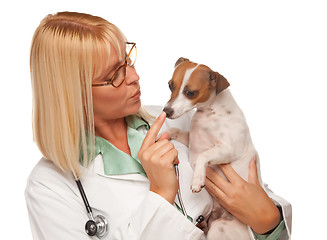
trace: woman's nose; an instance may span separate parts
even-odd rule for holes
[[[139,81],[140,78],[136,71],[137,70],[133,67],[127,66],[126,69],[126,80],[125,78],[126,84],[131,84],[135,82]]]

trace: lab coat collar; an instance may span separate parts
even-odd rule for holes
[[[126,117],[125,116],[125,120],[128,126],[134,129],[137,129],[143,126],[147,129],[145,130],[149,130],[150,126],[149,126],[148,122],[147,122],[142,118],[141,118],[136,115],[130,115]]]
[[[140,174],[146,177],[146,174],[144,170],[138,157],[138,153],[143,141],[146,131],[150,128],[147,122],[135,115],[131,115],[124,118],[127,124],[127,133],[129,148],[130,146],[131,156],[125,153],[118,149],[113,145],[105,139],[100,137],[95,136],[95,141],[94,152],[95,156],[101,154],[103,161],[103,171],[105,175],[117,175],[136,174]]]
[[[105,174],[104,169],[104,164],[103,159],[101,154],[99,154],[94,160],[94,173],[100,176],[108,178],[126,180],[131,180],[136,181],[149,182],[147,177],[146,179],[146,177],[142,175],[137,173],[119,174],[115,174],[109,175]]]

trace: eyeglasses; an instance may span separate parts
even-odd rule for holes
[[[134,67],[135,61],[136,61],[137,53],[136,43],[130,42],[126,42],[126,54],[128,51],[128,53],[125,58],[125,62],[115,71],[111,78],[107,80],[103,83],[94,83],[93,82],[92,87],[96,87],[112,85],[113,87],[117,88],[124,82],[126,75],[126,70],[127,66]]]

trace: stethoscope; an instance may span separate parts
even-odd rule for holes
[[[93,216],[92,208],[90,206],[84,190],[80,180],[76,180],[76,183],[80,192],[82,198],[88,214],[89,218],[85,225],[85,232],[90,236],[95,236],[95,234],[98,238],[102,238],[107,235],[109,231],[109,227],[108,222],[105,217],[101,215]]]
[[[89,218],[85,225],[85,232],[90,236],[95,236],[95,234],[98,238],[102,238],[106,236],[109,232],[109,225],[107,220],[105,217],[101,215],[93,216],[92,208],[90,206],[86,195],[80,180],[76,180],[77,185],[84,203],[86,210],[88,214]],[[179,202],[182,210],[182,214],[186,217],[188,217],[185,207],[182,200],[181,194],[180,187],[178,188],[177,197]],[[201,214],[196,220],[195,222],[195,226],[196,226],[204,220],[204,218]],[[178,164],[174,165],[176,175],[179,183],[179,173]]]
[[[80,180],[76,180],[77,185],[84,203],[86,210],[88,214],[89,218],[85,225],[85,232],[90,236],[95,236],[95,234],[98,238],[102,238],[106,236],[109,232],[109,225],[107,219],[103,216],[101,215],[93,216],[92,208],[90,206],[86,195]],[[181,184],[178,184],[178,189],[177,196],[179,203],[181,207],[182,214],[187,218],[188,216],[181,196],[180,185]],[[204,218],[201,214],[196,220],[195,222],[195,226],[196,226],[204,220]],[[174,164],[175,171],[178,182],[179,183],[179,174],[178,164]]]

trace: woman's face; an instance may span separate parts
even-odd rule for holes
[[[94,116],[95,121],[100,120],[112,120],[117,119],[133,114],[137,113],[141,105],[140,97],[141,91],[140,93],[139,77],[134,68],[127,66],[126,71],[126,76],[124,82],[117,88],[113,87],[112,85],[96,87],[92,87],[93,102]],[[103,73],[98,79],[95,79],[95,81],[100,82],[104,82],[105,79],[109,79],[111,77],[118,67],[122,65],[125,61],[120,61],[114,47],[111,46],[111,53],[109,65],[108,70]]]

